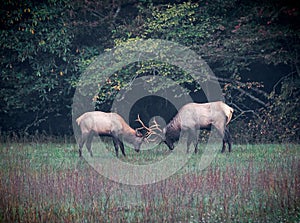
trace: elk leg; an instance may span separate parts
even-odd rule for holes
[[[222,148],[221,153],[224,153],[226,148],[226,141],[227,140],[223,139],[223,144]]]
[[[90,133],[87,138],[86,145],[87,148],[91,156],[92,158],[93,156],[93,155],[91,147],[93,137],[93,133]]]
[[[80,138],[79,141],[79,157],[82,157],[82,148],[89,134],[90,133],[83,133]]]
[[[198,149],[197,148],[198,143],[197,134],[196,135],[195,131],[192,130],[188,132],[187,147],[187,153],[189,153],[189,148],[191,143],[194,141],[195,152],[196,154]]]
[[[227,142],[229,147],[229,152],[233,151],[232,150],[232,142],[231,137],[230,135],[230,140]]]
[[[121,140],[117,140],[119,141],[119,145],[122,153],[125,157],[126,156],[124,148],[124,145],[122,141]]]
[[[192,141],[192,137],[190,133],[188,133],[187,144],[187,153],[189,153],[189,151],[190,145]]]
[[[222,143],[222,148],[221,153],[224,153],[226,149],[227,138],[226,131],[225,129],[223,136]]]
[[[224,138],[223,142],[224,146],[225,147],[225,143],[227,143],[229,148],[228,147],[229,151],[230,152],[231,152],[232,140],[232,138],[228,128],[226,126],[225,131]],[[225,149],[224,147],[224,151]],[[221,150],[223,151],[223,149]]]
[[[196,134],[195,137],[194,146],[195,148],[194,153],[196,154],[198,151],[198,138],[199,134]]]
[[[115,149],[116,155],[118,158],[118,154],[119,142],[117,138],[113,136],[113,142]]]
[[[216,129],[217,129],[219,134],[222,139],[222,143],[223,143],[221,152],[222,154],[225,150],[225,140],[226,142],[225,135],[225,123],[223,124],[213,124]]]
[[[79,144],[79,148],[78,153],[79,151],[79,157],[82,157],[82,149],[84,142],[83,144],[83,139],[82,135],[79,139],[79,143],[77,144]]]

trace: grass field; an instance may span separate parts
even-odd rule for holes
[[[292,144],[234,145],[232,153],[218,154],[211,164],[201,172],[196,167],[202,152],[192,156],[186,165],[175,174],[165,180],[153,184],[137,186],[124,185],[109,180],[99,174],[83,159],[78,158],[76,145],[69,143],[8,142],[0,144],[0,222],[300,222],[300,145]],[[164,158],[170,152],[162,145],[155,150],[143,151],[138,154],[126,147],[127,158],[119,158],[124,162],[150,162]],[[113,147],[110,143],[105,147]]]

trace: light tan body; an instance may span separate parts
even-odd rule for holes
[[[229,145],[229,150],[231,150],[231,141],[229,132],[226,128],[231,119],[234,110],[223,102],[217,101],[218,102],[202,103],[190,103],[185,105],[179,110],[177,114],[169,124],[164,128],[163,132],[165,135],[165,142],[171,150],[174,148],[173,143],[179,139],[180,133],[181,131],[188,134],[187,151],[192,141],[194,141],[195,148],[195,152],[197,152],[197,147],[198,139],[197,130],[210,127],[212,125],[217,129],[223,139],[223,145],[222,152],[225,148],[225,140]]]
[[[86,142],[86,146],[92,157],[91,145],[92,139],[94,135],[103,135],[112,136],[116,152],[118,156],[118,147],[120,147],[123,154],[125,156],[123,141],[124,140],[129,143],[133,145],[136,151],[139,151],[141,143],[142,143],[143,139],[141,134],[137,132],[128,125],[121,116],[116,113],[107,113],[99,111],[93,111],[91,112],[87,112],[80,116],[76,121],[80,128],[82,133],[81,138],[79,141],[79,154],[81,157],[81,151],[84,143]]]
[[[111,134],[113,133],[119,136],[123,135],[124,133],[129,134],[135,134],[135,130],[130,127],[124,120],[121,116],[116,113],[107,113],[99,111],[92,111],[94,112],[89,112],[85,113],[75,120],[80,127],[82,133],[89,132],[92,130],[99,134]]]
[[[211,124],[217,127],[221,127],[223,124],[228,125],[232,117],[233,112],[233,108],[220,101],[215,102],[198,104],[200,103],[190,103],[183,106],[178,112],[182,130],[186,129],[195,128],[197,129],[209,126]],[[221,119],[221,117],[226,117],[226,119]]]

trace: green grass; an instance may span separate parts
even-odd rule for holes
[[[199,165],[203,144],[198,154],[193,154],[185,166],[176,173],[165,180],[153,184],[137,186],[124,185],[109,180],[99,174],[83,159],[78,159],[77,146],[71,143],[24,143],[11,142],[0,144],[0,222],[300,222],[300,146],[296,144],[282,144],[234,145],[232,153],[218,153],[210,165],[203,170],[199,170]],[[154,163],[167,157],[171,153],[163,144],[154,149],[142,151],[138,153],[126,147],[126,157],[119,156],[122,161],[134,164],[143,164]],[[95,143],[93,147],[97,157],[97,148],[103,147],[108,148],[113,153],[106,158],[115,156],[114,151],[111,143],[99,145]]]

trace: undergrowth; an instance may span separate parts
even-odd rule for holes
[[[78,157],[77,146],[71,142],[9,142],[0,144],[0,222],[300,222],[300,146],[296,144],[280,144],[234,145],[232,153],[218,153],[209,166],[202,170],[198,168],[203,148],[196,154],[192,154],[185,166],[167,179],[152,184],[136,186],[126,185],[111,181],[94,170],[85,160]],[[138,164],[154,163],[165,158],[171,153],[163,144],[150,150],[145,150],[137,153],[130,148],[126,148],[127,157],[120,155],[119,159],[123,162]],[[111,142],[101,146],[109,149],[111,156],[115,156]],[[97,150],[97,144],[93,144],[93,149]]]

